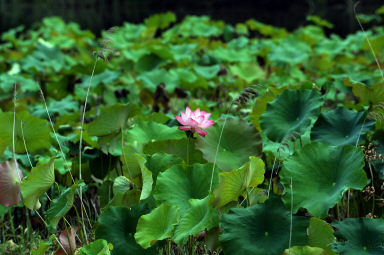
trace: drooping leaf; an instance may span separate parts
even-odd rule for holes
[[[329,208],[331,208],[341,200],[343,193],[349,189],[355,189],[359,190],[363,189],[368,182],[367,176],[363,170],[364,164],[364,157],[361,149],[352,146],[336,147],[321,143],[316,142],[306,145],[289,158],[284,162],[282,171],[280,172],[281,184],[283,185],[285,193],[283,200],[288,208],[291,200],[290,181],[292,177],[294,199],[293,202],[293,211],[296,212],[300,207],[305,208],[313,215],[317,217],[326,217]]]
[[[49,222],[49,227],[55,232],[58,224],[61,218],[65,216],[67,213],[72,207],[73,206],[75,190],[77,189],[79,185],[75,184],[65,190],[58,198],[52,200],[50,208],[45,212],[45,214]]]
[[[231,254],[235,255],[240,254],[271,255],[282,254],[285,249],[288,248],[290,231],[290,212],[285,209],[279,198],[272,197],[263,204],[254,205],[246,208],[238,208],[232,209],[222,217],[221,226],[225,232],[219,237],[225,254]],[[309,221],[303,217],[297,216],[293,216],[292,245],[306,245],[306,229]]]
[[[110,244],[109,245],[107,241],[102,239],[98,239],[85,246],[83,246],[80,250],[80,255],[110,255],[111,253],[110,249],[111,250],[113,249],[113,245]]]
[[[139,205],[131,208],[121,207],[117,207],[111,206],[101,214],[98,220],[98,225],[95,234],[97,239],[103,239],[113,244],[112,255],[128,255],[155,254],[155,250],[151,248],[145,250],[138,244],[136,242],[134,238],[134,234],[136,230],[138,220],[141,215],[148,213],[148,210],[145,206]]]
[[[205,197],[207,198],[201,199],[189,199],[190,208],[182,217],[175,231],[174,239],[176,243],[182,244],[186,243],[188,236],[197,234],[205,230],[209,230],[216,226],[218,226],[219,222],[219,218],[217,212],[209,203],[210,196]]]
[[[182,214],[186,212],[190,208],[189,199],[202,199],[207,196],[210,188],[212,171],[212,164],[194,164],[188,167],[181,165],[175,165],[158,175],[157,182],[153,195],[156,200],[172,206],[177,206]],[[213,177],[212,189],[218,184],[218,172],[216,168]]]
[[[48,163],[44,164],[40,164],[33,168],[29,174],[24,178],[21,184],[21,193],[23,197],[24,203],[26,207],[32,210],[36,210],[40,208],[41,204],[40,205],[39,199],[54,183],[55,179],[54,170],[54,164],[55,160],[53,157]]]
[[[260,154],[260,149],[261,143],[259,135],[255,129],[245,121],[236,119],[228,119],[224,128],[218,152],[216,157],[216,151],[222,127],[223,124],[210,127],[206,136],[197,138],[196,148],[202,152],[205,159],[209,162],[214,162],[216,158],[217,166],[224,171],[228,171],[239,168],[248,160],[249,156],[256,156]]]
[[[61,246],[61,248],[54,254],[57,255],[71,255],[75,254],[76,246],[76,238],[75,240],[77,229],[78,231],[78,227],[74,227],[67,230],[65,230],[61,231],[58,239],[59,239]]]
[[[136,229],[135,238],[138,244],[139,244],[145,249],[146,249],[153,245],[157,240],[163,240],[172,236],[172,232],[177,221],[178,217],[177,213],[178,211],[177,207],[173,206],[169,206],[165,204],[161,204],[161,205],[153,210],[149,214],[143,215],[140,218]]]
[[[150,158],[147,159],[146,166],[152,173],[152,175],[154,184],[155,186],[158,174],[164,171],[169,168],[173,165],[181,164],[183,160],[179,157],[172,154],[163,153],[163,152],[153,154]]]
[[[338,230],[334,233],[336,237],[343,240],[333,244],[333,250],[338,253],[345,255],[353,255],[358,254],[375,255],[384,254],[384,248],[383,244],[384,240],[384,223],[383,219],[359,218],[347,218],[340,222],[338,222],[331,224]]]
[[[318,218],[312,217],[310,220],[310,222],[308,230],[309,245],[313,247],[319,247],[324,249],[328,255],[336,255],[332,250],[331,246],[329,245],[332,243],[336,240],[333,234],[335,232],[334,231],[331,225],[330,225],[326,222]]]
[[[323,104],[323,100],[318,92],[314,90],[286,90],[273,101],[267,105],[267,111],[260,116],[260,126],[269,139],[276,142],[281,142],[285,137],[294,133],[295,132],[302,134],[309,129],[313,121],[316,119],[319,112],[319,107]]]
[[[16,161],[12,159],[11,161],[7,161],[0,164],[0,204],[7,207],[11,207],[20,203],[21,202],[20,193],[20,186],[23,176],[21,171]]]
[[[250,161],[245,164],[244,166],[237,170],[233,170],[229,172],[224,172],[220,173],[219,178],[220,178],[218,187],[214,190],[214,194],[216,199],[214,203],[215,207],[219,208],[223,206],[232,201],[237,201],[239,196],[243,195],[247,188],[255,187],[263,182],[264,178],[264,162],[260,158],[254,157],[250,157]]]
[[[25,147],[23,137],[24,135],[25,143],[28,149],[28,152],[33,154],[40,150],[47,149],[50,147],[50,132],[49,125],[47,121],[35,117],[27,112],[16,112],[15,133],[15,153],[25,153]],[[13,122],[14,116],[13,112],[5,112],[0,114],[0,153],[3,153],[7,146],[12,149],[13,139]]]
[[[153,183],[152,174],[145,165],[146,161],[146,159],[142,156],[138,154],[135,154],[135,156],[140,166],[142,179],[142,190],[141,194],[140,199],[141,200],[145,199],[149,197],[152,191],[152,185]]]
[[[321,114],[311,131],[311,140],[323,142],[333,145],[337,146],[350,145],[356,145],[358,137],[359,139],[359,144],[364,141],[364,134],[368,131],[369,127],[375,123],[365,119],[363,111],[358,113],[344,108],[339,108]]]

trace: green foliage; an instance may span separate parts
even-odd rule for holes
[[[193,164],[192,166],[176,165],[173,166],[158,175],[156,185],[153,196],[157,201],[162,202],[171,206],[177,206],[179,209],[181,214],[183,214],[189,210],[191,206],[189,202],[190,199],[204,199],[208,194],[210,184],[212,169],[212,164]],[[213,188],[218,184],[218,173],[216,168],[213,178]]]
[[[216,158],[217,166],[224,171],[228,171],[239,168],[241,166],[249,159],[249,156],[255,155],[259,155],[260,151],[261,143],[259,136],[255,129],[246,122],[238,119],[228,119],[221,137],[221,141],[217,155],[216,154],[217,142],[219,139],[223,124],[211,127],[210,128],[209,132],[205,138],[200,137],[197,139],[196,148],[202,152],[205,159],[209,162],[214,162]]]
[[[32,153],[36,153],[40,150],[48,149],[51,145],[50,140],[50,132],[48,122],[44,120],[35,117],[27,112],[23,111],[24,112],[16,112],[15,133],[15,141],[14,139],[16,153],[26,153],[25,149],[24,140],[28,147],[28,151]],[[14,114],[11,112],[0,113],[0,153],[4,152],[6,148],[12,149],[13,140],[13,136]]]
[[[145,250],[139,245],[135,242],[134,236],[136,229],[137,223],[140,216],[147,213],[148,211],[145,206],[140,205],[129,209],[125,207],[111,207],[104,211],[100,216],[98,220],[98,225],[96,229],[96,239],[103,239],[109,242],[113,245],[112,255],[135,254],[155,254],[153,249],[149,249]]]
[[[333,248],[336,252],[347,255],[357,254],[370,254],[375,255],[382,254],[384,250],[383,241],[384,227],[384,223],[382,219],[358,218],[349,218],[342,221],[334,223],[333,226],[337,228],[337,231],[335,232],[335,236],[345,241],[333,243]]]
[[[326,143],[337,146],[349,145],[353,145],[360,144],[364,139],[365,134],[374,123],[371,121],[366,121],[363,112],[356,113],[358,112],[351,111],[345,108],[338,108],[321,114],[311,131],[311,140],[318,141]]]
[[[363,170],[364,162],[362,150],[351,146],[337,147],[330,146],[326,144],[314,142],[310,144],[306,145],[295,154],[287,159],[284,163],[283,169],[280,173],[281,183],[283,185],[285,193],[283,200],[286,205],[290,207],[291,201],[290,181],[292,177],[293,195],[294,195],[293,206],[293,211],[296,212],[300,207],[305,208],[313,215],[317,217],[325,217],[329,209],[336,205],[341,199],[344,192],[350,189],[362,190],[368,183],[367,176]]]
[[[223,216],[221,223],[224,232],[220,237],[220,241],[226,254],[262,254],[269,255],[280,254],[288,247],[290,223],[290,213],[284,207],[279,198],[270,198],[263,204],[255,205],[245,208],[239,208],[231,209],[229,213]],[[306,245],[306,229],[309,222],[304,217],[294,216],[293,221],[293,228],[292,245]]]
[[[55,159],[51,158],[48,163],[44,164],[40,164],[35,167],[31,170],[30,174],[24,178],[21,184],[21,192],[25,206],[30,209],[36,210],[40,208],[41,206],[39,199],[54,183],[55,179],[54,169],[54,165]]]
[[[371,46],[379,61],[383,58],[384,28],[377,26],[342,37],[333,34],[331,23],[317,16],[306,17],[309,24],[292,31],[251,20],[233,25],[204,16],[188,16],[177,22],[175,13],[167,12],[150,16],[140,24],[127,23],[101,32],[100,38],[72,23],[67,23],[57,17],[46,18],[28,30],[21,26],[2,34],[0,49],[0,163],[16,160],[24,176],[21,185],[21,204],[18,198],[19,181],[5,168],[0,169],[1,197],[6,200],[12,195],[14,199],[9,208],[0,207],[0,251],[15,254],[30,253],[34,254],[55,253],[59,247],[60,232],[67,227],[79,227],[76,254],[96,254],[220,253],[229,254],[383,254],[382,225],[384,196],[380,181],[384,179],[383,155],[384,93],[382,77],[371,51]],[[210,112],[216,124],[208,128],[206,137],[179,130],[175,117],[187,106]],[[374,14],[357,14],[361,23],[380,24],[383,7]],[[82,137],[83,145],[79,145],[84,101],[87,100]],[[48,228],[36,227],[37,216],[42,216]],[[79,180],[79,153],[83,180]],[[41,99],[40,86],[49,109]],[[379,219],[357,219],[368,215]],[[309,219],[298,215],[316,216]],[[290,233],[293,241],[289,248]],[[82,189],[80,205],[80,184]]]
[[[319,112],[319,108],[323,103],[321,96],[314,90],[286,90],[273,101],[267,105],[266,112],[260,116],[260,123],[262,130],[270,140],[277,142],[281,142],[284,138],[297,132],[302,134],[309,129],[313,121],[316,119]]]

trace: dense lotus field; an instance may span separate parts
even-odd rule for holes
[[[67,23],[56,17],[46,18],[29,29],[18,27],[1,34],[0,56],[0,254],[67,254],[96,255],[185,254],[336,255],[384,254],[384,159],[384,78],[380,68],[384,55],[384,26],[378,26],[351,34],[345,38],[332,34],[332,24],[315,16],[309,17],[306,25],[291,32],[252,20],[233,25],[203,17],[190,16],[178,21],[173,13],[164,13],[149,17],[141,24],[126,24],[103,31],[100,38],[72,23]],[[374,15],[360,17],[364,27],[372,16],[378,21],[384,12],[384,7]]]

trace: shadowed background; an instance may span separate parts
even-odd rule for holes
[[[0,33],[17,26],[22,25],[27,27],[47,16],[61,16],[64,20],[78,22],[82,28],[91,30],[98,35],[102,29],[106,29],[112,26],[119,26],[125,21],[135,23],[140,23],[147,17],[153,14],[168,11],[174,11],[180,21],[186,15],[208,15],[212,18],[222,20],[234,24],[238,22],[243,22],[250,18],[272,25],[286,28],[290,30],[294,29],[305,23],[307,15],[317,15],[328,20],[335,25],[333,32],[341,35],[345,35],[358,29],[358,24],[354,18],[353,7],[356,1],[350,0],[244,0],[237,1],[229,0],[209,0],[205,1],[187,0],[180,1],[170,0],[73,0],[0,0]],[[375,0],[363,0],[358,7],[358,13],[372,14],[384,2]]]

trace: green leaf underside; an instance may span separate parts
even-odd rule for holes
[[[41,205],[39,199],[54,183],[55,179],[54,170],[54,157],[46,164],[40,164],[32,169],[30,173],[24,178],[21,184],[21,191],[24,201],[25,206],[31,210],[35,210],[39,209]]]
[[[263,133],[265,133],[270,140],[277,142],[281,142],[286,137],[296,132],[302,134],[310,128],[312,121],[316,119],[323,101],[321,96],[316,90],[289,90],[287,89],[274,100],[270,103],[268,103],[266,111],[260,117],[260,123]]]
[[[219,168],[224,171],[228,171],[239,168],[246,162],[247,162],[250,156],[256,156],[261,154],[261,139],[258,133],[253,126],[250,125],[245,121],[237,119],[228,119],[224,128],[216,159],[216,163]],[[202,152],[205,159],[209,162],[214,162],[215,160],[216,152],[221,130],[223,124],[210,127],[207,131],[208,133],[205,138],[201,137],[197,138],[196,148]]]
[[[219,223],[219,218],[217,212],[209,203],[210,197],[208,196],[203,199],[189,199],[190,208],[182,217],[175,231],[174,239],[176,243],[180,244],[184,244],[188,241],[188,236],[197,234],[204,230],[208,230],[218,225]]]
[[[337,239],[333,236],[334,231],[331,225],[330,225],[325,221],[315,217],[310,218],[310,222],[308,230],[309,245],[313,247],[319,247],[324,249],[328,255],[336,255],[332,250],[330,244],[336,240]]]
[[[255,187],[263,182],[265,170],[264,169],[265,166],[263,161],[259,158],[255,157],[250,157],[250,161],[245,164],[244,166],[237,170],[233,170],[229,172],[224,172],[220,173],[219,177],[220,179],[218,187],[215,189],[214,194],[216,199],[214,204],[217,209],[223,206],[232,201],[237,201],[239,196],[243,195],[247,188]]]
[[[111,254],[110,249],[110,247],[107,241],[102,239],[99,239],[87,245],[82,247],[80,251],[80,255],[109,255]]]
[[[50,208],[46,211],[46,216],[49,220],[49,224],[52,229],[55,230],[61,218],[65,216],[67,212],[73,207],[74,197],[75,191],[79,185],[75,184],[71,186],[73,187],[68,188],[57,198],[52,200],[52,204]]]
[[[178,211],[177,207],[173,206],[169,206],[165,204],[161,204],[161,205],[153,210],[149,214],[143,215],[139,219],[135,235],[135,238],[138,244],[139,244],[146,249],[153,245],[156,241],[165,239],[171,237],[174,226],[177,222],[178,214],[177,216]]]
[[[155,199],[160,202],[161,201],[172,206],[176,206],[180,209],[180,213],[183,214],[190,208],[189,199],[204,199],[208,194],[212,171],[212,164],[194,164],[188,168],[182,165],[175,165],[158,175],[156,186],[153,194]],[[216,168],[213,178],[213,188],[218,184],[218,173]]]
[[[282,198],[286,206],[290,208],[291,193],[290,188],[290,179],[292,178],[293,191],[294,195],[293,206],[293,211],[296,212],[300,207],[305,208],[313,215],[317,217],[326,217],[328,209],[333,207],[341,200],[343,193],[349,189],[355,189],[359,190],[363,189],[368,182],[367,176],[363,170],[364,164],[364,160],[362,150],[353,146],[335,147],[321,143],[315,142],[306,145],[295,154],[287,159],[284,163],[282,171],[280,172],[281,184],[283,185],[285,193]]]
[[[279,198],[275,197],[271,197],[264,204],[260,204],[245,208],[238,208],[232,209],[222,217],[221,226],[224,232],[220,237],[220,241],[224,250],[225,254],[241,255],[245,254],[266,255],[271,255],[282,254],[285,249],[288,248],[290,223],[290,213],[284,207]],[[306,231],[308,224],[308,220],[303,217],[293,216],[293,228],[292,245],[306,245],[307,242]]]

